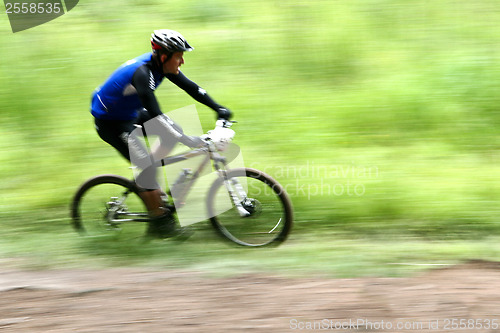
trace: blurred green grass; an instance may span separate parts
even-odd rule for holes
[[[325,265],[319,260],[304,264],[312,256],[327,257],[345,243],[347,256],[334,259],[333,269],[339,269],[347,259],[376,273],[377,264],[398,252],[409,260],[428,247],[416,260],[436,259],[455,260],[475,256],[493,258],[499,250],[496,240],[488,248],[480,242],[500,232],[499,136],[500,114],[500,36],[498,4],[492,0],[469,1],[447,0],[437,2],[381,0],[357,1],[230,1],[175,0],[166,5],[160,0],[88,2],[79,3],[71,12],[49,23],[13,35],[6,19],[0,26],[0,95],[4,128],[0,140],[0,216],[4,235],[1,257],[44,253],[50,259],[33,261],[63,263],[67,257],[84,259],[103,256],[103,261],[148,262],[163,255],[163,245],[127,248],[118,242],[99,243],[74,237],[68,223],[68,205],[75,190],[86,178],[103,172],[131,176],[126,163],[96,136],[88,110],[91,92],[122,62],[149,50],[148,36],[156,28],[171,28],[181,31],[196,49],[185,57],[184,73],[203,87],[219,102],[233,110],[238,121],[236,143],[242,147],[246,165],[265,170],[287,187],[296,209],[296,224],[290,243],[274,252],[291,258],[287,267],[299,266],[315,272]],[[252,268],[254,260],[264,261],[263,267],[280,266],[276,257],[266,263],[266,255],[226,249],[213,241],[209,265],[215,265],[217,259],[234,265],[242,255]],[[194,103],[185,93],[165,82],[156,93],[165,112]],[[180,262],[183,255],[193,267],[204,261],[196,258],[202,246],[194,244],[175,248],[167,246],[173,262]],[[213,112],[197,104],[206,131],[213,126]],[[434,245],[459,249],[454,256],[435,249]],[[378,243],[384,238],[392,241],[387,255]],[[372,251],[374,257],[355,259]],[[407,238],[416,240],[403,247]]]

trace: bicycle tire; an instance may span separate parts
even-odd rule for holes
[[[248,209],[253,212],[247,217],[241,217],[234,205],[229,209],[219,213],[217,206],[223,205],[227,206],[230,199],[224,184],[224,178],[220,177],[210,187],[207,198],[207,207],[211,224],[222,237],[238,245],[256,247],[278,245],[287,239],[293,225],[293,210],[291,202],[285,190],[275,179],[261,171],[249,168],[240,168],[227,171],[227,179],[238,178],[244,180],[250,204],[253,208]]]
[[[138,189],[134,182],[126,178],[115,175],[100,175],[89,179],[80,186],[73,199],[71,205],[71,221],[72,225],[76,231],[83,235],[93,236],[109,234],[110,232],[122,232],[121,223],[110,224],[108,217],[110,213],[109,205],[114,197],[124,196],[124,201],[123,206],[130,205],[139,212],[146,214],[146,210],[138,194]],[[131,226],[126,228],[131,232],[139,232],[138,227],[143,233],[144,229],[143,224],[135,223],[135,227]]]

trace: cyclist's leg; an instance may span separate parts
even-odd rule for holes
[[[151,190],[145,190],[139,193],[139,195],[144,202],[148,211],[148,212],[151,217],[155,217],[164,215],[169,212],[164,206],[164,204],[161,198],[161,191],[157,189]]]
[[[192,233],[192,229],[185,227],[180,227],[170,210],[164,206],[164,203],[161,197],[163,192],[157,187],[153,190],[142,192],[143,199],[147,205],[151,217],[151,219],[147,233],[148,236],[164,238],[165,237],[171,237],[175,236],[179,239],[185,239],[190,237]],[[182,134],[182,129],[175,124],[171,123],[172,128],[166,128],[161,121],[156,121],[150,117],[146,110],[141,110],[136,123],[142,127],[140,131],[138,130],[134,133],[147,137],[159,137],[159,144],[151,148],[151,153],[149,158],[153,160],[159,160],[167,156],[173,149],[178,141],[176,135]],[[156,168],[152,166],[144,169],[137,179],[137,183],[142,183],[142,177],[148,181],[156,181],[152,184],[145,187],[157,186],[156,179]]]
[[[174,135],[174,131],[180,134],[184,133],[179,125],[172,122],[170,123],[171,128],[166,128],[164,123],[156,117],[152,118],[146,110],[139,111],[136,123],[144,128],[143,134],[147,136],[155,136],[159,138],[160,142],[152,148],[151,149],[152,154],[156,160],[166,157],[173,149],[179,140]]]
[[[124,158],[130,161],[131,157],[128,141],[130,134],[135,129],[134,125],[135,121],[119,122],[121,121],[112,121],[96,119],[95,122],[97,131],[102,140],[106,142],[116,149]],[[139,176],[141,181],[140,181],[139,185],[147,185],[145,186],[140,186],[145,189],[138,194],[144,202],[151,216],[158,216],[164,214],[163,203],[161,199],[161,192],[156,181],[156,168],[146,166],[148,161],[141,161],[143,170]],[[147,155],[147,150],[142,144],[138,143],[136,147],[138,149],[143,148],[142,152],[135,152],[134,155],[145,154]]]
[[[148,137],[150,139],[154,137],[159,139],[154,145],[149,141],[151,152],[149,156],[150,160],[143,162],[152,164],[151,163],[156,160],[157,161],[167,156],[174,148],[178,141],[175,134],[182,133],[182,129],[176,125],[172,123],[176,132],[174,132],[170,129],[166,128],[164,124],[160,121],[158,117],[151,118],[146,110],[141,110],[137,118],[136,123],[142,128],[134,130],[128,142],[138,140],[138,136]],[[156,181],[156,167],[139,166],[143,169],[143,172],[137,177],[136,182],[142,187],[150,189],[160,189]],[[154,190],[147,194],[147,198],[151,200],[151,204],[155,206],[155,202],[164,203],[161,198],[162,192]],[[135,142],[132,146],[136,146]]]
[[[162,193],[159,185],[157,181],[157,167],[153,164],[154,160],[150,153],[138,139],[135,132],[132,132],[128,138],[128,145],[132,163],[137,166],[142,170],[136,177],[136,183],[143,191],[139,192],[139,195],[145,204],[151,217],[156,217],[164,215],[169,212],[165,209],[161,195]]]

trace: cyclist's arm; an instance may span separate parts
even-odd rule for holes
[[[153,87],[150,86],[150,70],[145,66],[140,66],[133,76],[132,84],[136,89],[139,98],[144,108],[148,111],[149,115],[153,118],[163,114],[160,108],[154,93]],[[185,135],[180,127],[179,127],[165,115],[161,117],[156,118],[163,127],[171,134],[182,143],[190,147],[198,147],[203,145],[203,141],[197,137],[193,137]]]
[[[169,80],[188,93],[192,98],[201,103],[211,108],[216,111],[223,107],[217,103],[209,96],[205,90],[189,79],[180,71],[178,75],[172,74],[167,74],[166,76]]]
[[[132,84],[135,88],[137,92],[139,98],[143,106],[148,112],[151,117],[152,118],[163,114],[161,110],[158,102],[154,93],[154,85],[150,87],[150,78],[151,72],[147,66],[143,65],[138,68],[134,74],[132,80]]]

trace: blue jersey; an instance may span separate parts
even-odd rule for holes
[[[113,120],[128,121],[136,118],[138,110],[142,109],[143,107],[136,90],[132,83],[132,78],[139,67],[151,61],[152,53],[147,53],[128,61],[122,65],[107,79],[105,83],[96,89],[92,96],[91,111],[92,115],[96,118],[106,120]],[[150,73],[149,87],[154,91],[162,81],[165,75],[157,71],[152,70]]]

